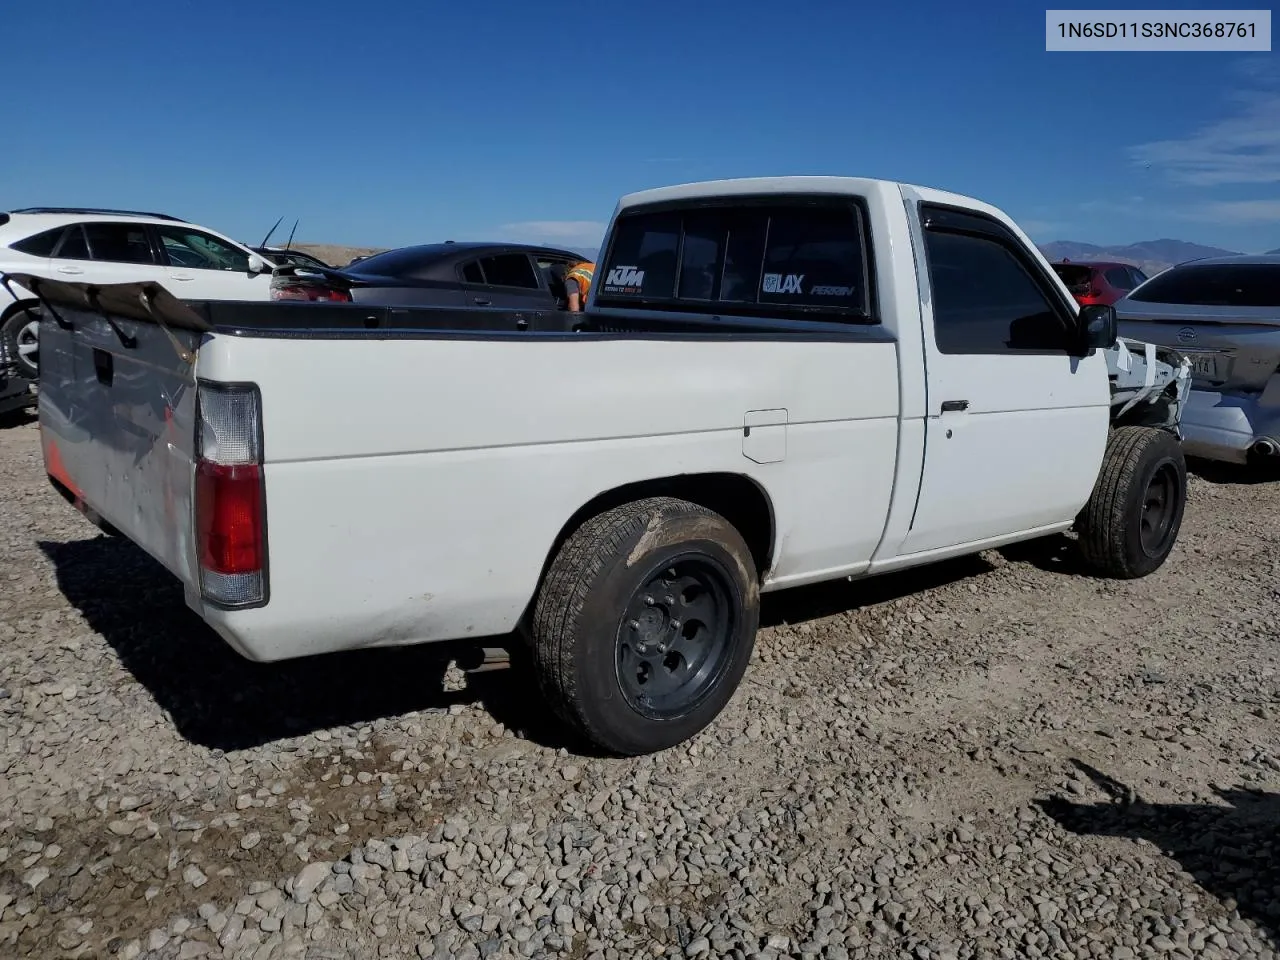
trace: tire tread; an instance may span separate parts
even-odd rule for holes
[[[593,728],[582,706],[582,697],[577,688],[574,661],[578,622],[593,585],[604,568],[622,549],[624,544],[647,526],[653,516],[678,514],[724,519],[706,507],[673,497],[651,497],[620,505],[591,517],[575,530],[563,544],[547,571],[534,608],[532,654],[543,695],[561,720],[578,729],[593,742],[599,744],[607,741],[602,732]]]
[[[1126,547],[1126,513],[1135,478],[1150,447],[1174,441],[1166,432],[1155,428],[1139,426],[1124,426],[1113,430],[1109,438],[1094,489],[1078,520],[1079,546],[1085,562],[1094,569],[1107,576],[1120,579],[1132,579],[1144,574],[1130,562]]]

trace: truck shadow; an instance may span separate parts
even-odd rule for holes
[[[1259,462],[1246,465],[1186,457],[1187,472],[1210,483],[1224,485],[1249,485],[1280,482],[1280,462]]]
[[[897,572],[850,581],[843,579],[763,594],[761,606],[761,626],[775,626],[798,623],[862,609],[991,572],[995,569],[994,565],[979,555],[975,554]]]
[[[7,411],[0,414],[0,430],[7,430],[29,425],[35,423],[37,419],[35,407]]]
[[[124,667],[146,688],[185,739],[205,747],[234,751],[335,726],[360,724],[417,711],[442,712],[456,704],[479,704],[498,722],[538,745],[590,755],[592,750],[554,720],[540,698],[533,676],[518,668],[468,675],[465,690],[447,691],[443,682],[451,658],[465,650],[455,645],[428,645],[343,652],[268,664],[244,660],[186,607],[181,584],[142,550],[121,539],[100,537],[90,540],[38,544],[54,565],[58,588],[114,650]]]
[[[126,540],[102,536],[88,540],[38,543],[54,567],[59,590],[115,652],[123,666],[144,686],[187,741],[230,752],[337,726],[355,725],[414,712],[442,712],[457,704],[475,704],[486,710],[497,722],[542,746],[594,757],[599,752],[556,719],[543,701],[535,677],[518,655],[509,669],[467,674],[464,690],[445,690],[444,679],[451,660],[482,645],[520,647],[519,642],[508,636],[459,644],[436,644],[342,652],[261,665],[242,658],[186,607],[181,584],[146,553]],[[976,555],[909,571],[852,582],[841,581],[767,594],[762,602],[762,626],[802,622],[878,604],[993,570],[992,565]]]
[[[1075,834],[1147,840],[1173,859],[1207,891],[1221,902],[1227,917],[1237,910],[1240,917],[1256,924],[1274,944],[1280,941],[1280,857],[1277,850],[1277,836],[1280,829],[1280,794],[1246,789],[1214,789],[1225,805],[1201,804],[1149,804],[1136,795],[1133,790],[1077,759],[1073,763],[1113,800],[1095,804],[1076,803],[1059,798],[1036,801],[1043,811],[1065,829]]]
[[[1073,576],[1098,578],[1098,574],[1086,566],[1081,557],[1074,538],[1065,534],[1054,534],[1029,540],[1017,542],[1001,547],[998,551],[1003,558],[1012,563],[1025,563],[1043,571]]]

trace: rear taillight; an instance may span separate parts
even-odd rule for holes
[[[271,299],[276,300],[289,300],[319,302],[353,302],[349,292],[337,288],[320,285],[304,284],[282,284],[271,288]]]
[[[201,381],[198,387],[194,514],[202,598],[223,607],[244,607],[264,604],[267,593],[265,476],[263,468],[261,398],[256,385],[225,385]]]

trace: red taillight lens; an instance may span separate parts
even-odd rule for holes
[[[194,489],[194,528],[202,598],[227,609],[261,605],[267,601],[267,562],[265,484],[260,393],[253,384],[221,384],[201,380],[197,391],[197,423]]]
[[[206,571],[223,576],[258,573],[263,568],[263,547],[262,472],[258,464],[229,465],[201,462],[197,466],[195,489],[198,545],[200,564]]]
[[[316,302],[353,302],[349,292],[337,288],[315,285],[295,284],[273,287],[271,291],[272,300],[290,300]]]

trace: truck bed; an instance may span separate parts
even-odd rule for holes
[[[685,322],[611,316],[583,333],[566,330],[571,317],[505,310],[371,308],[349,304],[184,303],[139,283],[103,289],[95,307],[74,287],[45,283],[41,290],[61,319],[47,318],[41,415],[50,474],[185,582],[189,603],[235,647],[252,659],[276,659],[364,645],[406,643],[507,633],[524,611],[562,526],[603,491],[674,474],[715,474],[729,466],[744,477],[746,497],[779,483],[805,492],[803,512],[778,499],[775,536],[781,547],[764,586],[821,578],[853,554],[870,558],[881,540],[895,487],[900,407],[896,342],[881,331],[857,326],[809,331],[749,320]],[[257,610],[217,610],[199,601],[191,527],[196,391],[203,381],[260,386],[271,600]]]

